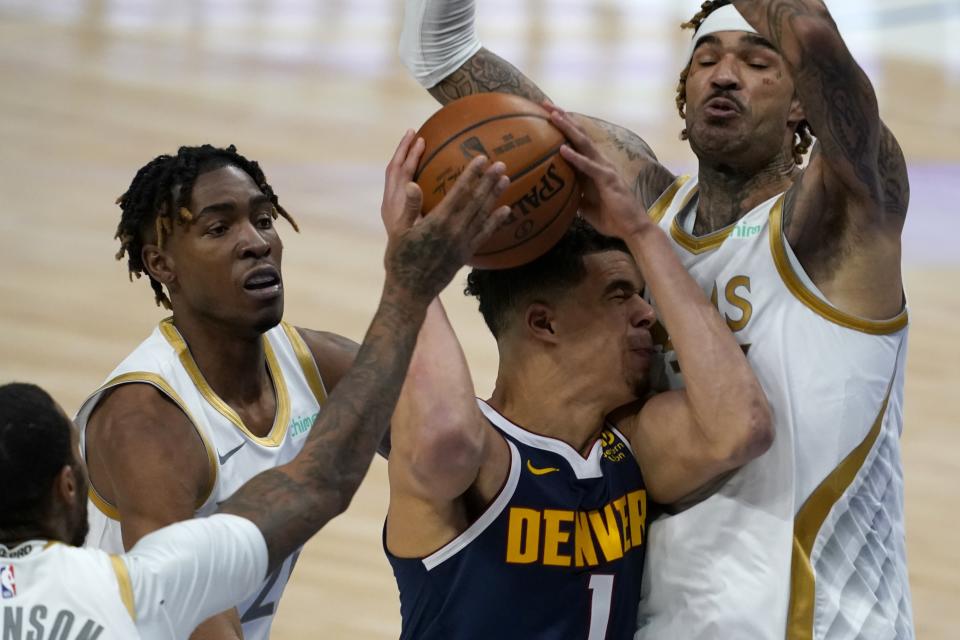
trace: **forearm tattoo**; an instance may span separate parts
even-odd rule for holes
[[[443,105],[464,96],[487,92],[499,92],[521,96],[539,104],[548,99],[546,95],[530,80],[510,63],[482,47],[478,52],[459,68],[428,91]]]
[[[425,311],[425,304],[412,304],[387,290],[353,365],[334,390],[315,422],[304,448],[293,462],[257,475],[240,489],[222,506],[221,511],[245,517],[258,525],[267,542],[270,569],[274,568],[327,522],[346,508],[364,476],[387,428],[406,373]]]
[[[797,87],[812,127],[823,148],[825,161],[832,164],[848,176],[848,184],[883,206],[884,213],[903,216],[909,191],[905,164],[899,145],[881,121],[875,93],[869,79],[848,51],[826,6],[818,0],[740,0],[736,6],[750,22],[781,51],[794,70]],[[818,23],[827,28],[820,33],[833,33],[835,37],[816,37],[813,42],[807,42],[797,36],[803,25]]]

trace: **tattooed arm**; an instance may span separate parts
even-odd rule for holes
[[[808,119],[822,148],[822,160],[828,167],[828,180],[833,180],[858,200],[871,205],[871,214],[880,222],[901,228],[907,205],[907,178],[903,156],[893,135],[881,122],[876,95],[869,79],[851,55],[824,3],[819,0],[739,0],[735,4],[747,20],[781,52],[791,70]]]
[[[350,339],[331,332],[319,331],[297,327],[298,332],[309,349],[320,374],[322,384],[326,393],[332,392],[352,365],[355,360],[359,347],[357,343]],[[390,434],[389,429],[384,435],[376,452],[385,458],[389,458],[390,446]]]
[[[386,200],[404,203],[389,239],[385,261],[387,274],[380,304],[352,366],[340,381],[316,420],[301,453],[290,463],[256,475],[223,504],[220,511],[245,517],[259,528],[267,543],[270,571],[337,514],[344,512],[365,474],[393,412],[428,305],[478,247],[504,219],[509,210],[505,207],[494,209],[495,201],[506,186],[502,163],[485,168],[485,159],[477,158],[469,164],[447,197],[426,217],[418,221],[423,195],[414,183],[398,184],[391,178],[416,150],[422,151],[423,143],[407,132],[388,169]],[[400,188],[399,196],[388,192]]]
[[[620,173],[634,188],[635,193],[645,207],[649,207],[675,179],[674,175],[659,162],[650,146],[637,134],[621,126],[596,118],[579,114],[572,114],[575,120],[614,163]],[[485,48],[481,48],[478,52],[452,73],[430,89],[430,94],[442,104],[446,104],[458,98],[482,92],[503,92],[521,96],[539,104],[550,99],[537,85],[510,63]]]
[[[780,51],[792,76],[807,119],[819,141],[809,165],[794,190],[791,211],[785,211],[787,237],[810,276],[836,304],[865,317],[883,318],[892,316],[902,308],[899,240],[908,204],[909,190],[905,160],[896,139],[880,119],[876,94],[868,78],[851,55],[824,3],[819,0],[737,0],[734,4],[748,22]]]
[[[442,105],[464,96],[485,92],[500,92],[521,96],[539,104],[549,99],[537,85],[510,63],[481,46],[475,31],[475,0],[407,0],[399,50],[401,59],[414,76]],[[586,116],[575,116],[579,123],[616,163],[618,170],[628,182],[634,186],[644,205],[648,206],[673,182],[674,176],[659,163],[647,144],[634,133],[623,128]]]

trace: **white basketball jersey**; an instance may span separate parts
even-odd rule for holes
[[[212,479],[206,498],[197,507],[196,516],[209,515],[249,479],[260,472],[288,462],[299,452],[326,397],[324,386],[311,353],[295,328],[283,323],[267,332],[263,337],[268,370],[275,388],[277,409],[274,424],[266,437],[257,437],[249,431],[235,411],[217,396],[203,377],[182,337],[168,317],[113,371],[102,386],[82,405],[76,419],[81,435],[81,446],[86,457],[85,431],[89,417],[104,391],[122,384],[145,383],[155,386],[180,407],[189,418],[206,446]],[[237,606],[246,640],[266,639],[281,595],[298,556],[298,551],[266,578],[261,589]],[[123,553],[119,513],[91,487],[90,530],[86,544],[113,553]]]
[[[186,638],[200,622],[249,594],[265,574],[268,561],[266,543],[258,528],[251,521],[233,515],[219,514],[212,517],[176,523],[143,537],[127,555],[112,555],[95,548],[78,548],[55,542],[32,540],[9,548],[0,544],[0,623],[4,640],[57,639],[84,640],[166,640]]]
[[[125,565],[118,558],[99,550],[78,548],[43,540],[32,540],[11,548],[0,545],[0,612],[4,637],[16,638],[95,638],[99,640],[126,640],[140,637],[133,620],[132,611],[122,596],[123,590],[129,588]],[[95,599],[89,596],[93,593],[100,594]]]
[[[738,638],[878,640],[913,638],[912,614],[905,555],[902,470],[899,441],[902,424],[903,381],[907,338],[907,309],[887,322],[857,318],[832,306],[807,277],[782,234],[783,195],[768,200],[728,227],[702,237],[691,236],[697,189],[697,179],[680,178],[649,212],[670,236],[681,261],[718,308],[746,354],[767,395],[774,417],[775,439],[770,451],[741,468],[716,494],[685,512],[658,520],[651,525],[637,640]],[[660,336],[671,386],[682,386],[682,374],[667,335]]]

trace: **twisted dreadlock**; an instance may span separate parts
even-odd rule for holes
[[[813,143],[812,129],[807,121],[803,120],[799,124],[795,132],[795,144],[793,150],[793,160],[798,165],[802,165],[804,156],[810,149]],[[689,21],[682,24],[681,28],[696,31],[710,14],[721,7],[730,4],[732,0],[705,0],[701,6],[701,10],[692,17]],[[686,84],[690,68],[688,63],[687,67],[681,72],[677,88],[676,103],[681,118],[685,120]],[[689,134],[685,127],[681,132],[680,136],[682,140],[688,140]]]
[[[297,224],[279,203],[277,197],[258,164],[237,153],[234,145],[220,148],[207,144],[200,146],[181,146],[175,156],[167,155],[157,156],[138,171],[126,192],[116,200],[122,211],[121,219],[114,237],[120,240],[121,246],[116,255],[118,261],[127,256],[130,279],[147,274],[158,305],[170,310],[171,304],[160,282],[150,276],[142,260],[142,251],[148,231],[153,228],[158,246],[162,248],[166,239],[173,230],[173,223],[187,224],[194,218],[188,207],[194,182],[200,174],[226,166],[235,166],[248,174],[258,187],[272,201],[274,218],[281,215],[299,232]],[[177,186],[180,191],[174,196]]]

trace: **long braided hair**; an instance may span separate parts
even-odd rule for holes
[[[282,216],[299,232],[297,224],[280,204],[257,162],[249,160],[237,152],[233,144],[223,149],[207,144],[200,146],[181,146],[176,155],[159,155],[139,169],[126,192],[116,200],[122,212],[115,236],[121,245],[115,259],[121,260],[126,253],[130,279],[147,274],[158,306],[170,309],[171,304],[160,282],[150,276],[142,260],[142,251],[148,232],[152,229],[156,236],[156,244],[162,248],[166,239],[172,232],[174,223],[187,224],[194,218],[188,207],[194,183],[200,174],[226,166],[235,166],[247,173],[259,188],[272,202],[274,218]],[[180,190],[174,195],[177,186]]]
[[[812,129],[807,121],[803,120],[799,123],[795,132],[795,143],[793,149],[793,159],[798,166],[802,165],[804,156],[810,149],[813,143]],[[730,0],[705,0],[701,6],[701,10],[688,21],[682,24],[681,28],[696,31],[710,14],[720,7],[730,4]],[[681,118],[685,120],[686,92],[686,83],[689,72],[689,65],[680,73],[676,96],[676,105]],[[688,140],[689,134],[685,127],[681,132],[680,136],[682,140]]]

